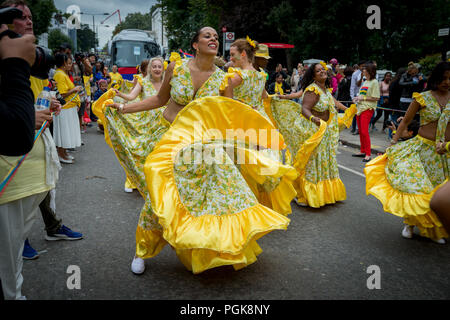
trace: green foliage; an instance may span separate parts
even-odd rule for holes
[[[58,29],[54,29],[49,32],[48,39],[48,43],[49,49],[50,49],[54,51],[58,49],[63,43],[69,43],[73,48],[73,44],[70,38],[64,34]]]
[[[441,58],[441,54],[436,54],[432,55],[428,55],[425,57],[418,60],[418,63],[422,66],[421,71],[425,76],[429,76],[431,72],[438,63],[442,61]]]
[[[380,9],[381,16],[381,29],[368,30],[367,21],[372,14],[367,12],[367,8],[374,3],[368,0],[348,0],[344,1],[326,0],[255,0],[249,1],[219,0],[159,0],[152,10],[158,7],[162,8],[165,25],[168,31],[170,50],[181,48],[189,51],[191,37],[200,27],[211,26],[217,30],[221,39],[221,27],[225,26],[239,38],[247,35],[260,42],[282,42],[295,45],[295,49],[285,50],[293,66],[298,61],[310,58],[329,60],[336,57],[339,62],[351,65],[361,60],[377,60],[378,67],[395,70],[400,67],[406,66],[409,61],[415,61],[427,55],[441,53],[444,37],[437,37],[438,29],[449,26],[450,8],[447,0],[433,0],[414,3],[407,0],[381,0],[376,2]],[[281,50],[270,50],[274,60],[285,57]]]
[[[98,45],[98,38],[93,36],[95,36],[94,32],[90,29],[89,25],[85,24],[81,24],[81,28],[77,30],[77,40],[78,50],[87,52],[88,51],[92,48],[96,48]],[[94,38],[95,40],[95,45],[94,42]]]
[[[144,14],[140,13],[131,13],[126,16],[125,20],[124,20],[116,26],[113,32],[113,36],[123,30],[128,29],[152,30],[151,21],[151,14],[149,13]]]
[[[27,2],[31,12],[33,16],[33,27],[35,36],[38,36],[42,34],[47,32],[49,27],[51,23],[51,20],[54,14],[58,12],[56,8],[53,0],[28,0]]]

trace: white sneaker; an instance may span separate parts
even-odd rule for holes
[[[296,204],[302,207],[308,207],[308,204],[307,204],[303,202],[299,202],[297,198],[296,198],[293,200],[297,203]]]
[[[402,231],[402,235],[404,238],[411,239],[413,236],[413,232],[414,226],[405,225],[403,230]]]
[[[75,158],[73,156],[69,155],[67,155],[67,158],[71,160],[74,160]]]
[[[128,193],[132,193],[133,191],[134,190],[130,188],[126,188],[125,186],[124,191]]]
[[[65,159],[61,157],[59,157],[59,161],[63,163],[72,164],[74,163],[73,160],[69,159]]]
[[[440,238],[442,239],[432,239],[432,241],[438,244],[446,244],[446,242],[444,238]]]
[[[145,272],[145,264],[143,259],[142,258],[134,257],[134,258],[131,265],[131,270],[134,274],[139,275]]]

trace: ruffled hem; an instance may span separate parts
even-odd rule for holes
[[[113,89],[110,89],[106,92],[95,101],[92,106],[92,110],[99,120],[98,122],[102,125],[105,125],[109,122],[106,119],[104,112],[106,105],[112,104],[114,103],[113,98],[115,97],[115,93]],[[108,132],[105,127],[104,134],[105,140],[108,145],[113,149],[114,149],[111,142]]]
[[[384,211],[395,215],[405,219],[405,223],[419,227],[422,235],[428,238],[435,239],[446,238],[448,235],[439,219],[430,208],[429,203],[436,190],[440,188],[443,184],[436,187],[431,193],[425,194],[410,194],[399,191],[393,188],[388,181],[385,172],[385,168],[389,159],[385,154],[374,159],[366,165],[364,172],[366,176],[366,194],[370,194],[374,196],[382,203]]]
[[[310,182],[303,178],[300,178],[295,185],[297,192],[297,200],[302,203],[306,203],[310,207],[318,208],[328,204],[333,204],[337,202],[346,200],[346,190],[344,185],[342,181],[338,178],[327,180],[320,181],[316,184]]]
[[[163,238],[172,245],[187,268],[195,273],[201,272],[210,268],[226,265],[232,265],[238,269],[255,261],[260,250],[255,241],[266,234],[274,230],[286,230],[290,220],[284,216],[260,204],[249,207],[239,212],[218,216],[210,214],[195,216],[190,213],[182,203],[175,180],[173,164],[177,154],[183,148],[192,143],[192,134],[195,130],[194,123],[201,120],[203,129],[212,128],[223,132],[224,136],[226,130],[235,127],[240,128],[244,131],[251,128],[268,129],[274,129],[266,119],[248,106],[228,98],[220,97],[207,97],[196,100],[188,105],[178,114],[171,127],[147,159],[144,170],[154,213],[159,218],[158,222],[163,228]],[[282,165],[274,176],[294,172],[294,179],[296,174],[294,169],[289,170]],[[271,141],[264,143],[258,139],[250,142],[259,145],[258,141],[266,148],[271,145]],[[212,141],[206,129],[202,141]],[[205,104],[215,110],[214,115],[205,111]],[[267,162],[261,159],[262,164],[275,161],[268,158]],[[256,167],[252,172],[258,172]],[[248,155],[253,156],[251,151]]]

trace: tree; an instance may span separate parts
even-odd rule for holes
[[[49,32],[48,39],[48,41],[49,49],[54,50],[52,51],[58,50],[60,46],[64,43],[70,44],[73,48],[73,44],[70,38],[63,33],[58,29],[54,29]]]
[[[151,14],[149,13],[144,14],[140,13],[131,13],[126,16],[125,20],[118,24],[115,28],[113,32],[113,36],[125,29],[133,29],[148,30],[152,30],[151,21]]]
[[[77,38],[78,50],[80,51],[84,51],[86,52],[90,50],[90,48],[96,48],[98,45],[98,39],[90,28],[89,25],[85,24],[81,24],[80,29],[77,30]],[[95,42],[94,44],[94,40],[95,38]]]

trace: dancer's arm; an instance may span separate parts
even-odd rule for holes
[[[333,97],[334,103],[335,101],[335,106],[340,110],[342,110],[344,111],[348,108],[340,102],[338,101]]]
[[[118,110],[122,113],[134,113],[149,110],[155,109],[164,106],[169,101],[170,97],[170,92],[171,88],[170,81],[172,77],[175,64],[175,62],[171,62],[168,67],[165,73],[164,79],[160,89],[157,94],[141,101],[125,105],[116,103],[106,106],[114,108]]]
[[[391,144],[396,144],[401,136],[401,133],[405,130],[414,118],[414,117],[419,110],[421,106],[416,100],[413,100],[409,106],[406,113],[399,126],[396,132],[391,141]]]
[[[302,113],[305,118],[308,119],[313,122],[317,125],[320,126],[320,118],[313,115],[312,112],[312,108],[316,105],[319,100],[320,96],[310,91],[309,91],[304,94],[302,106]]]
[[[137,98],[142,89],[142,87],[138,81],[137,83],[129,94],[125,94],[121,92],[117,89],[114,89],[116,95],[128,101],[131,101]]]
[[[280,95],[279,98],[284,99],[292,99],[301,98],[301,97],[303,94],[303,90],[300,90],[300,91],[292,93],[285,95]]]

